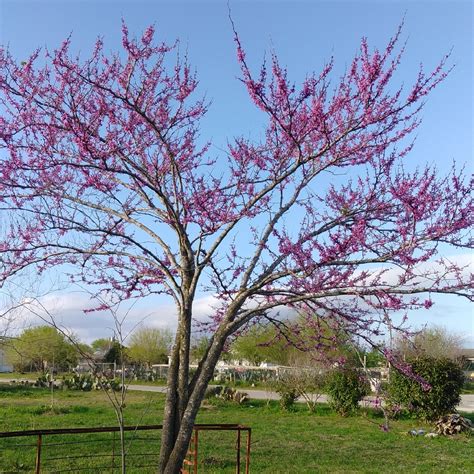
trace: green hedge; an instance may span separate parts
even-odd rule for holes
[[[406,361],[411,365],[411,370],[416,378],[423,378],[431,387],[427,388],[422,383],[395,370],[391,370],[388,392],[390,403],[400,405],[418,418],[429,420],[433,420],[441,416],[452,412],[460,401],[460,395],[464,381],[463,371],[457,363],[447,358],[439,359],[428,357],[420,357]]]
[[[360,372],[355,369],[349,368],[343,368],[332,371],[328,376],[326,387],[329,398],[329,404],[334,409],[342,416],[346,416],[356,409],[362,398],[370,393],[370,387],[366,378]]]

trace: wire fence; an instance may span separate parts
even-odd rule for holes
[[[8,432],[0,432],[0,473],[5,474],[26,472],[31,473],[91,473],[120,472],[122,456],[119,427],[92,427],[82,428],[35,430]],[[217,469],[221,472],[249,473],[250,457],[251,428],[236,424],[196,424],[193,433],[187,457],[182,469],[182,473],[213,472]],[[161,425],[124,426],[125,460],[128,474],[156,473],[159,456]]]

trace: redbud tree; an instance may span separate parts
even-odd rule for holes
[[[430,294],[449,293],[472,298],[472,286],[465,269],[440,256],[440,249],[468,246],[473,214],[470,184],[460,169],[443,176],[430,166],[407,171],[413,132],[418,126],[425,96],[447,76],[446,57],[432,73],[418,72],[409,87],[397,87],[392,78],[401,61],[403,48],[398,48],[399,31],[383,50],[370,49],[365,39],[343,76],[332,81],[332,60],[317,74],[309,74],[300,86],[292,83],[275,55],[255,73],[249,67],[237,33],[235,40],[242,81],[253,104],[266,115],[266,127],[261,139],[232,138],[225,153],[216,158],[199,136],[200,122],[208,106],[197,94],[197,77],[173,45],[156,42],[151,26],[140,38],[133,38],[123,25],[122,52],[107,55],[100,38],[88,60],[73,56],[68,38],[55,52],[34,52],[28,60],[19,63],[7,49],[0,49],[0,202],[4,231],[0,244],[0,282],[33,266],[39,273],[64,266],[72,281],[95,288],[110,305],[123,300],[161,294],[173,298],[177,313],[177,330],[171,356],[160,458],[160,472],[179,473],[201,401],[226,342],[253,321],[265,318],[278,321],[278,308],[287,307],[305,315],[301,328],[292,328],[316,335],[325,317],[337,322],[349,333],[370,341],[381,333],[393,313],[432,305]],[[210,291],[217,301],[208,325],[212,337],[195,373],[190,377],[189,364],[194,302],[197,292]]]

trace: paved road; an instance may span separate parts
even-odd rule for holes
[[[277,400],[280,398],[278,394],[271,391],[252,389],[239,389],[244,392],[245,392],[250,396],[248,398],[270,400]],[[461,401],[457,408],[459,411],[466,412],[474,412],[474,394],[466,394],[461,396]],[[163,386],[141,385],[137,385],[133,384],[128,387],[129,390],[137,391],[152,392],[165,393],[167,388]],[[318,401],[323,402],[327,402],[327,395],[321,395]],[[14,380],[0,378],[0,383],[8,383]],[[373,400],[373,397],[367,397],[366,399],[370,404],[370,400]],[[304,400],[298,400],[301,402]]]
[[[252,389],[238,389],[250,395],[248,398],[270,400],[277,400],[281,397],[276,393],[271,391]],[[468,412],[474,412],[474,394],[466,394],[461,396],[461,402],[457,408],[459,411]],[[145,391],[165,393],[166,391],[166,387],[162,387],[142,385],[130,385],[128,389],[130,390]],[[321,395],[318,401],[323,402],[327,402],[327,395]],[[369,402],[374,398],[368,396],[365,400]],[[299,401],[304,402],[301,398]]]

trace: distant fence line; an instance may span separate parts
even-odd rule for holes
[[[294,371],[303,371],[319,373],[323,370],[317,367],[297,367],[277,365],[261,366],[226,364],[221,364],[216,366],[214,373],[213,380],[217,382],[235,382],[239,381],[249,383],[276,380],[283,374]],[[152,364],[148,369],[126,368],[127,374],[131,377],[139,380],[144,379],[166,379],[169,368],[169,364]],[[386,380],[388,375],[388,369],[383,366],[378,368],[368,368],[367,372],[372,379]],[[190,369],[191,375],[198,366],[191,364]]]

